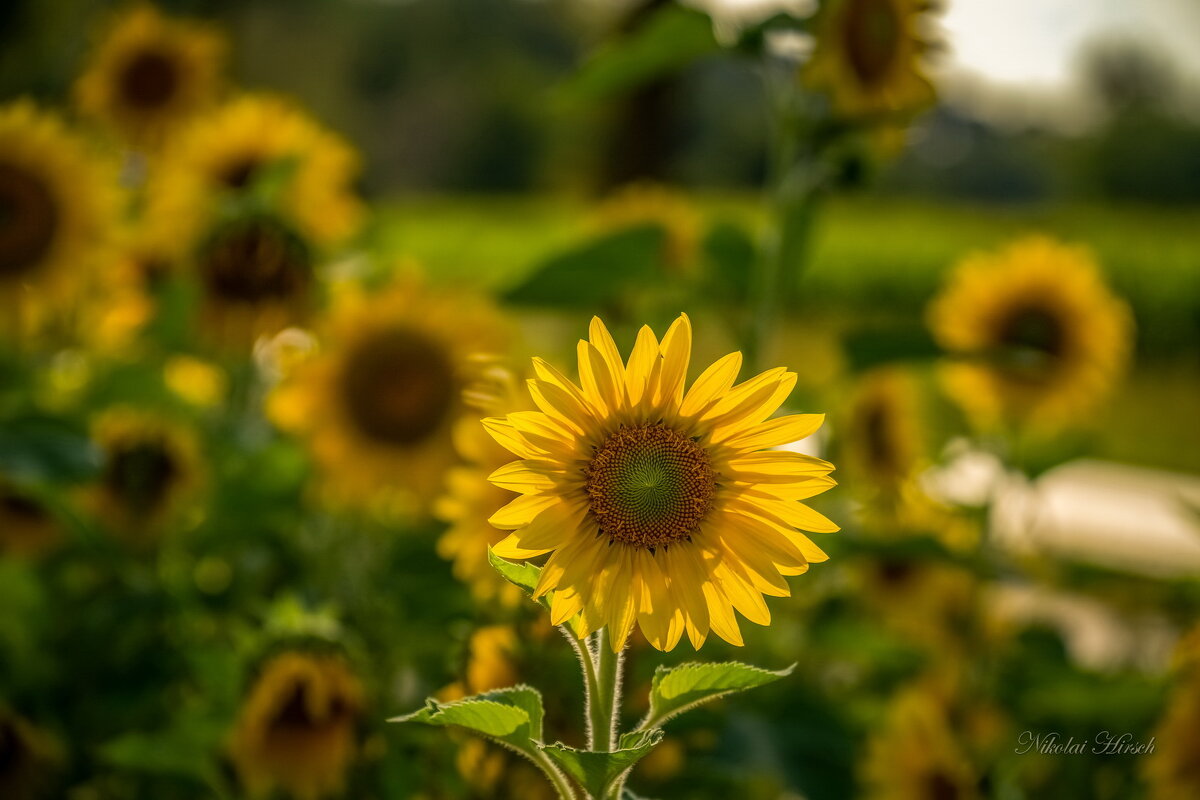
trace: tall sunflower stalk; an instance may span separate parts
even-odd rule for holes
[[[693,663],[658,669],[652,683],[647,716],[631,729],[622,729],[620,714],[622,655],[636,628],[653,648],[669,652],[685,637],[698,650],[711,632],[735,646],[744,644],[737,615],[766,626],[771,620],[763,595],[789,596],[787,578],[828,557],[804,532],[835,532],[839,527],[802,502],[834,486],[831,463],[779,447],[812,435],[823,423],[823,414],[800,414],[771,418],[792,392],[797,376],[780,366],[736,384],[743,358],[739,351],[716,361],[687,386],[692,334],[690,319],[682,314],[660,340],[645,326],[626,360],[601,320],[593,318],[587,339],[578,341],[578,384],[538,357],[527,390],[536,409],[482,420],[487,432],[518,459],[492,472],[491,483],[518,494],[489,520],[508,535],[490,549],[491,565],[549,612],[579,656],[585,690],[587,742],[584,749],[547,741],[540,692],[529,686],[514,686],[443,704],[431,699],[423,709],[392,721],[463,727],[490,738],[533,760],[564,798],[620,798],[628,771],[661,742],[666,721],[709,700],[772,682],[788,674],[736,663]]]

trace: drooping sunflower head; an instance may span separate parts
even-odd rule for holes
[[[313,250],[305,240],[279,218],[266,214],[251,214],[220,224],[200,246],[190,263],[202,290],[204,332],[219,341],[243,345],[259,335],[276,333],[288,325],[304,322],[312,310],[314,275]]]
[[[978,773],[963,743],[963,733],[952,724],[943,698],[928,686],[919,683],[902,691],[893,701],[881,726],[868,742],[863,771],[866,798],[909,798],[925,800],[973,800],[980,798]]]
[[[633,183],[622,188],[603,201],[596,213],[596,226],[602,230],[615,231],[642,225],[656,225],[662,228],[665,237],[661,254],[661,261],[666,270],[676,275],[694,272],[701,235],[701,221],[698,213],[683,194],[653,183]]]
[[[224,206],[255,193],[299,235],[321,246],[336,243],[353,234],[362,218],[363,206],[352,185],[359,171],[359,159],[353,148],[288,100],[265,95],[246,95],[228,102],[188,127],[155,167],[150,178],[146,211],[146,223],[186,243],[197,241]]]
[[[23,287],[35,289],[40,296],[57,298],[81,288],[108,252],[109,236],[115,222],[118,203],[115,174],[110,165],[94,157],[58,117],[23,100],[0,107],[0,302],[15,295]]]
[[[551,620],[557,625],[581,612],[581,628],[589,632],[608,626],[614,649],[624,645],[635,621],[654,647],[671,650],[685,632],[697,649],[711,631],[735,645],[742,642],[734,609],[758,624],[769,624],[770,615],[762,595],[786,596],[791,592],[784,577],[807,572],[809,563],[826,560],[825,554],[801,531],[832,532],[838,527],[800,501],[831,488],[833,465],[818,458],[775,448],[809,436],[822,424],[823,415],[804,414],[768,419],[789,396],[797,376],[780,367],[735,385],[742,355],[733,352],[706,369],[685,393],[691,346],[691,324],[684,314],[671,327],[660,344],[649,327],[642,327],[627,363],[599,318],[592,321],[589,339],[578,343],[579,385],[539,358],[527,386],[538,411],[513,413],[483,420],[492,436],[521,459],[494,471],[491,482],[521,494],[490,518],[496,527],[513,532],[493,549],[501,557],[522,559],[550,553],[535,594],[553,593]]]
[[[59,754],[56,746],[46,735],[22,717],[0,706],[0,796],[14,800],[32,800],[44,796]]]
[[[514,497],[511,492],[491,484],[485,479],[493,471],[511,460],[511,454],[492,439],[479,423],[480,417],[506,414],[510,412],[534,410],[532,403],[512,371],[498,364],[482,364],[475,384],[464,390],[465,410],[454,424],[453,435],[455,450],[463,463],[447,471],[444,491],[434,504],[434,515],[449,525],[437,543],[438,555],[453,562],[454,576],[469,586],[474,597],[481,602],[495,601],[510,607],[518,604],[523,596],[521,590],[498,574],[488,560],[488,548],[508,535],[489,524],[488,517]]]
[[[62,533],[58,520],[50,509],[32,492],[0,477],[0,556],[9,555],[35,557],[52,549],[61,541]]]
[[[356,728],[364,708],[363,686],[344,658],[334,654],[295,650],[277,653],[262,665],[246,696],[228,742],[228,752],[240,780],[251,797],[266,797],[279,788],[298,800],[314,800],[340,790],[355,755]]]
[[[497,311],[481,298],[425,288],[415,282],[404,282],[373,296],[354,290],[341,293],[326,325],[323,350],[311,360],[298,365],[272,396],[268,410],[279,425],[306,438],[323,474],[323,484],[334,499],[362,504],[381,497],[411,512],[423,511],[441,489],[442,475],[456,461],[452,430],[463,406],[462,394],[477,367],[476,354],[503,349],[508,332]]]
[[[130,408],[116,408],[101,415],[93,426],[93,438],[101,450],[103,461],[101,472],[89,495],[89,505],[113,533],[135,545],[146,545],[152,542],[172,520],[176,520],[192,498],[201,480],[198,443],[191,431],[159,416]]]
[[[1085,250],[1043,237],[1032,237],[1016,241],[997,253],[970,255],[959,264],[946,287],[929,307],[928,320],[936,341],[956,360],[943,369],[947,390],[974,420],[986,425],[1005,420],[1052,425],[1091,409],[1113,386],[1127,367],[1132,341],[1132,318],[1127,305],[1104,285],[1093,257]]]
[[[934,100],[933,88],[923,71],[922,59],[929,46],[923,29],[929,4],[923,0],[835,0],[822,5],[817,18],[815,50],[803,73],[805,82],[814,88],[829,92],[835,112],[846,117],[887,117],[923,109]]]
[[[82,111],[115,129],[135,145],[153,147],[162,143],[164,137],[216,103],[223,82],[227,48],[224,38],[210,26],[194,22],[168,18],[149,3],[138,3],[115,19],[99,39],[75,88],[78,104]]]

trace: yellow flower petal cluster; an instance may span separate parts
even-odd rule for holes
[[[814,52],[802,71],[802,78],[809,86],[829,93],[836,113],[848,117],[878,117],[883,122],[890,116],[920,110],[934,102],[934,90],[923,70],[922,59],[929,46],[923,29],[928,3],[923,0],[831,0],[822,3],[816,19]]]
[[[523,595],[519,588],[502,577],[491,567],[487,550],[508,535],[487,522],[493,513],[513,499],[513,492],[487,482],[487,476],[511,460],[511,453],[497,444],[479,424],[480,417],[503,415],[511,412],[536,410],[519,385],[514,374],[500,365],[487,365],[477,384],[467,390],[465,399],[469,409],[456,423],[453,432],[455,448],[463,463],[447,470],[445,491],[434,504],[435,516],[450,524],[437,543],[438,555],[453,562],[453,574],[469,586],[474,597],[481,602],[496,601],[507,607],[517,606]]]
[[[364,706],[363,686],[340,656],[291,650],[274,656],[263,665],[243,704],[228,743],[228,751],[240,780],[251,797],[267,797],[280,788],[298,800],[316,800],[342,789],[346,772],[355,756],[355,729]]]
[[[1092,255],[1084,248],[1064,244],[1043,236],[1023,238],[994,253],[980,253],[964,258],[928,311],[928,322],[936,340],[955,360],[944,366],[943,377],[948,391],[976,422],[986,426],[1002,422],[1026,422],[1039,427],[1068,421],[1089,410],[1112,389],[1128,365],[1132,341],[1132,316],[1126,303],[1107,289]]]
[[[818,458],[774,448],[808,437],[822,425],[824,415],[804,414],[769,419],[791,393],[797,375],[779,367],[737,384],[742,354],[731,353],[704,370],[689,389],[685,387],[693,336],[688,316],[680,315],[659,343],[649,326],[641,328],[629,359],[623,360],[612,337],[598,317],[592,320],[588,339],[578,343],[579,384],[537,357],[528,387],[537,410],[483,420],[494,438],[520,458],[491,474],[491,482],[521,494],[490,518],[494,526],[514,532],[494,548],[501,557],[520,559],[548,554],[535,595],[552,594],[551,622],[558,625],[580,613],[584,633],[608,626],[613,649],[622,647],[635,623],[656,649],[671,650],[685,633],[697,649],[711,631],[732,644],[743,643],[734,609],[753,622],[768,625],[771,615],[762,595],[789,596],[786,576],[797,575],[828,556],[800,531],[833,532],[839,527],[801,501],[833,487],[833,465]]]
[[[171,133],[216,103],[222,87],[227,51],[226,40],[213,27],[196,22],[167,18],[149,3],[138,3],[115,19],[95,46],[85,70],[76,83],[75,90],[78,105],[82,112],[112,127],[137,146],[157,147]]]
[[[268,400],[268,413],[278,426],[305,439],[320,469],[323,488],[330,499],[343,504],[366,505],[379,498],[402,513],[424,513],[442,489],[444,472],[456,463],[452,430],[463,409],[462,395],[478,368],[477,354],[503,349],[509,332],[498,311],[481,297],[423,286],[415,281],[403,281],[372,295],[356,288],[340,292],[321,332],[322,349],[318,354],[296,365]]]
[[[39,109],[32,102],[21,100],[0,107],[0,303],[6,304],[27,289],[47,302],[84,291],[97,268],[110,253],[110,238],[120,205],[115,172],[111,164],[95,157],[78,137],[69,130],[57,114]]]

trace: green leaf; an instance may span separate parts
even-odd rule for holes
[[[660,728],[655,730],[635,732],[622,736],[620,749],[612,752],[583,751],[558,743],[540,748],[569,776],[581,785],[591,797],[598,798],[604,797],[612,784],[630,769],[659,743],[664,736]]]
[[[520,305],[545,305],[595,309],[606,305],[627,291],[661,278],[660,256],[665,240],[665,232],[661,226],[650,224],[628,228],[593,239],[575,249],[552,257],[534,269],[524,282],[508,290],[503,296],[506,301]]]
[[[650,695],[650,710],[640,729],[657,728],[671,718],[712,700],[737,692],[765,685],[791,674],[795,665],[779,671],[771,671],[735,662],[721,663],[689,663],[669,668],[660,666],[654,675]]]
[[[531,599],[540,577],[541,567],[527,562],[520,564],[513,563],[497,556],[489,546],[488,553],[489,564],[505,579],[522,589]],[[549,592],[534,601],[547,610],[551,608],[553,593]],[[576,626],[576,618],[566,622],[578,636],[579,632]]]
[[[70,482],[81,481],[94,476],[99,471],[101,460],[99,452],[84,434],[61,421],[46,417],[28,417],[6,422],[0,429],[0,472],[26,480],[44,480]]]
[[[740,226],[731,222],[720,222],[712,227],[704,239],[703,250],[709,266],[709,279],[710,290],[715,298],[724,302],[743,303],[747,298],[754,267],[758,257],[756,246],[750,235]]]
[[[702,12],[672,4],[656,12],[634,31],[599,50],[559,91],[563,99],[582,101],[600,99],[627,92],[657,78],[679,71],[699,59],[722,51],[714,35],[711,17]]]
[[[225,731],[224,726],[198,720],[190,720],[188,725],[179,725],[166,730],[153,733],[131,733],[107,742],[100,747],[100,758],[110,765],[128,770],[163,775],[186,776],[209,785],[215,785],[218,780],[218,767],[209,755]]]
[[[492,738],[517,750],[531,755],[536,752],[537,744],[541,740],[544,714],[540,692],[530,686],[519,685],[443,704],[429,698],[424,708],[404,716],[392,718],[389,722],[417,722],[441,727],[454,726],[461,727]]]

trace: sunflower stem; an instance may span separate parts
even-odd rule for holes
[[[623,651],[613,652],[611,636],[607,628],[603,628],[593,638],[594,651],[597,679],[597,692],[596,701],[592,704],[595,710],[592,716],[593,735],[590,749],[605,752],[611,752],[616,749],[619,721],[621,674],[623,663]]]
[[[595,733],[597,729],[596,715],[605,713],[599,703],[599,692],[595,658],[587,642],[582,641],[568,623],[559,627],[574,649],[579,660],[583,674],[585,695],[584,694],[587,735],[587,745],[589,750],[595,750]]]
[[[535,753],[531,757],[534,762],[543,772],[554,787],[560,800],[576,800],[576,794],[569,782],[559,769],[553,763],[547,755],[539,750],[535,750]]]

